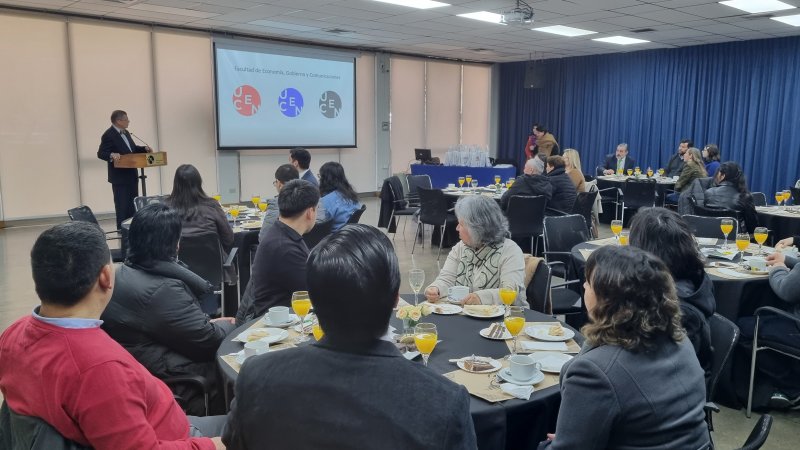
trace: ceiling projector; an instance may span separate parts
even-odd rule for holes
[[[501,12],[501,18],[500,22],[504,24],[529,24],[533,23],[534,12],[530,5],[521,0],[517,0],[515,7],[509,10]]]

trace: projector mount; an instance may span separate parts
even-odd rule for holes
[[[518,25],[525,25],[533,23],[534,12],[532,7],[522,0],[516,0],[516,5],[514,8],[501,12],[501,19],[500,23]]]

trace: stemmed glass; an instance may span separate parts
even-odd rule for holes
[[[627,174],[628,176],[632,176],[633,174],[633,169],[627,169]]]
[[[723,249],[728,249],[727,240],[729,235],[733,229],[733,219],[722,219],[720,222],[720,226],[721,230],[724,235],[725,239]]]
[[[300,318],[300,335],[295,342],[299,344],[308,340],[307,334],[306,336],[304,319],[311,309],[311,303],[308,291],[295,291],[292,295],[291,305],[293,310]]]
[[[744,252],[748,247],[750,243],[750,237],[748,233],[737,233],[736,238],[736,244],[737,248],[740,252],[740,260],[739,264],[743,267],[745,266],[743,256],[744,258]]]
[[[517,295],[517,288],[514,286],[502,286],[499,290],[500,299],[505,306],[506,304],[506,312],[510,311],[508,308],[515,302]]]
[[[784,210],[788,209],[787,207],[787,203],[790,198],[791,198],[791,194],[790,190],[784,190],[782,195],[784,206]]]
[[[420,269],[411,269],[409,272],[409,283],[412,290],[415,296],[415,300],[414,304],[417,305],[418,303],[418,294],[422,287],[425,281],[425,275],[424,270]]]
[[[212,196],[213,199],[219,203],[221,202],[221,194],[217,193],[214,193]]]
[[[659,177],[664,177],[665,169],[661,168],[659,168],[658,171]]]
[[[436,325],[431,323],[420,323],[415,327],[414,334],[414,340],[418,351],[423,355],[423,363],[427,368],[429,357],[437,344],[438,336]]]
[[[494,177],[495,185],[496,185],[500,184],[501,180],[501,176],[499,175],[495,175]]]
[[[514,178],[510,178],[506,181],[506,185],[507,189],[511,187],[513,184],[515,180]]]
[[[478,181],[473,179],[471,182],[471,185],[473,189],[476,189],[478,186]]]
[[[627,246],[629,243],[629,233],[631,233],[627,230],[624,230],[619,232],[619,244],[622,246]]]
[[[509,306],[507,314],[504,319],[505,327],[513,337],[513,342],[512,355],[517,354],[517,339],[520,332],[524,327],[525,323],[524,308],[519,306]]]
[[[465,182],[465,177],[459,177],[458,179],[458,183],[460,188],[463,188],[463,186]]]
[[[312,333],[316,341],[319,341],[324,336],[324,332],[320,325],[317,317],[315,317],[312,324]]]
[[[762,250],[762,244],[767,240],[769,230],[765,227],[756,227],[753,236],[755,240],[759,245],[758,252],[759,256],[764,254]]]
[[[233,227],[236,227],[236,220],[239,215],[240,212],[237,205],[236,204],[231,206],[230,211],[229,211],[233,219]]]
[[[779,208],[781,204],[781,202],[783,199],[783,192],[781,191],[777,191],[775,194],[776,204]]]
[[[623,221],[621,220],[613,220],[612,219],[610,228],[616,239],[619,243],[619,234],[621,233],[623,226]]]
[[[470,186],[473,178],[472,179],[472,175],[468,174],[467,174],[465,178],[467,186],[468,187]]]
[[[260,202],[261,198],[259,194],[254,194],[251,196],[251,200],[253,204],[253,208],[258,208],[258,203]]]
[[[648,178],[652,178],[654,173],[651,167],[648,167],[647,170],[647,176]]]
[[[266,211],[268,207],[268,204],[265,202],[259,202],[258,204],[258,208],[262,214],[263,215]]]

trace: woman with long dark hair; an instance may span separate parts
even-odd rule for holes
[[[714,178],[714,185],[704,191],[704,206],[710,208],[722,208],[738,212],[742,215],[748,232],[752,233],[758,225],[758,219],[752,195],[747,186],[746,178],[740,166],[735,161],[729,161],[721,164]]]
[[[357,194],[350,184],[346,177],[342,165],[336,162],[327,162],[321,166],[319,174],[321,201],[323,203],[327,216],[333,219],[333,230],[336,231],[346,224],[351,215],[361,207]]]
[[[719,147],[715,144],[707,144],[702,151],[702,155],[705,162],[705,166],[708,176],[714,177],[718,169],[721,164],[720,160],[721,160]]]

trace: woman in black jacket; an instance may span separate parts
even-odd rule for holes
[[[234,328],[232,318],[211,319],[202,312],[197,297],[212,291],[210,284],[177,261],[176,256],[181,230],[181,218],[178,212],[163,204],[151,204],[140,210],[134,216],[130,227],[128,256],[124,264],[116,269],[115,288],[111,299],[101,318],[104,322],[102,328],[128,351],[155,376],[162,379],[181,375],[201,375],[211,382],[211,404],[217,413],[224,413],[224,403],[221,390],[217,389],[216,351],[228,332]],[[199,415],[204,412],[204,402],[200,393],[187,386],[179,386],[174,390],[182,398],[188,414]]]
[[[710,208],[719,208],[732,210],[742,214],[747,231],[752,233],[758,225],[758,219],[752,195],[748,189],[745,176],[741,168],[736,162],[729,161],[720,165],[714,180],[714,185],[704,191],[704,206]]]

